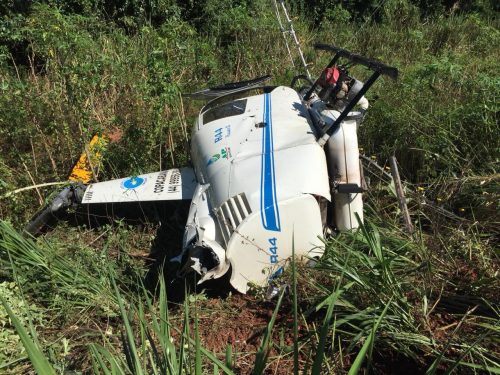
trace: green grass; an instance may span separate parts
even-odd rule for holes
[[[477,313],[477,306],[460,313],[446,313],[446,307],[429,306],[428,298],[433,298],[432,293],[425,293],[421,286],[428,275],[419,273],[410,257],[418,257],[419,248],[409,240],[400,238],[395,234],[382,236],[374,226],[364,225],[359,232],[328,243],[326,255],[314,269],[291,270],[292,287],[299,302],[285,301],[284,288],[275,304],[274,311],[262,336],[261,343],[255,355],[253,373],[263,373],[272,367],[281,356],[285,358],[292,356],[289,369],[300,372],[309,367],[310,373],[317,374],[343,368],[350,373],[358,373],[367,367],[380,368],[377,356],[386,353],[402,355],[433,374],[437,369],[474,368],[496,373],[500,370],[498,359],[492,351],[499,330],[498,311],[494,315]],[[159,294],[154,300],[143,286],[136,291],[120,291],[114,280],[114,271],[108,268],[102,271],[113,286],[115,299],[113,333],[108,333],[103,327],[99,336],[84,338],[93,371],[97,373],[204,373],[214,368],[229,374],[233,373],[232,367],[247,356],[243,353],[230,351],[215,353],[203,347],[209,336],[199,334],[200,317],[209,322],[217,312],[203,297],[187,298],[180,309],[175,307],[171,313],[168,305],[164,279],[160,277]],[[15,317],[6,303],[2,301],[36,369],[49,363],[49,355],[42,355],[44,345],[31,340],[26,330]],[[310,328],[294,336],[296,349],[286,349],[277,337],[277,329],[283,329],[290,334],[306,322]],[[430,324],[442,314],[449,314],[449,335],[438,337],[439,329],[447,324],[435,327]],[[291,310],[295,313],[290,324],[282,320]],[[426,357],[435,358],[431,364],[416,353],[425,353]],[[97,318],[95,310],[85,318],[92,320]],[[409,301],[408,296],[412,293],[422,293]],[[12,231],[9,226],[3,225],[2,230]],[[37,327],[42,333],[49,327]]]
[[[1,295],[0,298],[0,302],[1,302],[17,332],[24,346],[35,371],[39,374],[45,374],[49,375],[56,374],[54,370],[47,359],[39,348],[35,343],[17,317],[13,312],[10,307]]]

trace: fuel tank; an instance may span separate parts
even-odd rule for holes
[[[345,191],[341,186],[353,186],[362,187],[357,131],[357,124],[355,120],[346,120],[341,123],[339,127],[332,135],[325,146],[328,160],[329,174],[333,180],[335,188],[333,193],[334,225],[339,231],[345,231],[355,229],[359,227],[358,216],[361,223],[363,220],[363,200],[361,191]]]

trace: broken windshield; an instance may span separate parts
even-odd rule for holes
[[[247,99],[242,99],[238,100],[225,103],[220,105],[209,109],[203,114],[203,123],[205,124],[222,118],[234,116],[242,114],[245,112],[247,101]]]

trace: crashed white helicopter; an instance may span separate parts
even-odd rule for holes
[[[130,206],[125,212],[138,213],[170,200],[191,200],[181,253],[169,261],[178,263],[180,270],[192,269],[199,274],[199,283],[230,273],[230,284],[241,293],[246,293],[250,284],[264,286],[280,273],[293,252],[305,260],[322,255],[322,238],[326,230],[346,231],[358,227],[358,218],[363,219],[363,181],[359,158],[357,130],[369,105],[364,95],[381,74],[396,79],[397,69],[330,45],[316,44],[315,49],[333,52],[334,56],[315,83],[303,75],[295,76],[290,87],[261,85],[271,77],[229,84],[204,90],[190,95],[194,99],[212,99],[201,110],[193,129],[191,143],[192,167],[168,170],[103,182],[68,186],[25,227],[26,231],[35,235],[56,213],[77,205],[89,214],[98,207],[106,206],[106,215],[112,215],[121,206]],[[346,65],[337,65],[340,58],[371,69],[371,76],[364,84],[349,75]],[[297,91],[293,88],[299,80],[305,80],[307,85]]]

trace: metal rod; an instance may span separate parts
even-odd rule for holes
[[[284,0],[280,0],[281,6],[282,6],[285,17],[289,25],[289,31],[293,38],[297,47],[298,52],[300,57],[305,71],[310,80],[311,76],[307,66],[307,64],[304,57],[297,37],[295,31],[293,27],[292,21],[289,16],[286,7],[284,3]]]
[[[398,74],[398,70],[395,68],[374,60],[365,57],[360,55],[355,54],[347,50],[330,45],[317,43],[313,46],[317,49],[334,52],[341,57],[345,58],[356,64],[360,64],[374,71],[377,71],[381,74],[386,75],[393,79],[397,79]]]
[[[288,41],[287,34],[291,35],[295,44],[301,61],[305,72],[308,78],[311,79],[311,76],[301,48],[299,41],[295,32],[291,18],[289,16],[284,0],[274,0],[275,9],[276,17],[278,21],[283,37],[285,41],[286,48],[293,66],[294,68],[296,67],[292,56]],[[281,13],[282,12],[288,24],[288,29],[285,29],[282,22],[281,17]],[[282,9],[280,13],[279,6],[278,7],[277,1],[280,3]]]
[[[292,57],[291,52],[286,34],[288,31],[284,28],[282,23],[278,5],[276,0],[274,1],[275,9],[275,13],[284,39],[287,51],[293,67],[295,70],[295,64]]]
[[[395,185],[395,189],[398,200],[399,206],[402,213],[405,226],[409,234],[413,234],[414,230],[409,213],[407,206],[406,200],[402,186],[395,156],[391,156],[389,159],[392,177]]]

